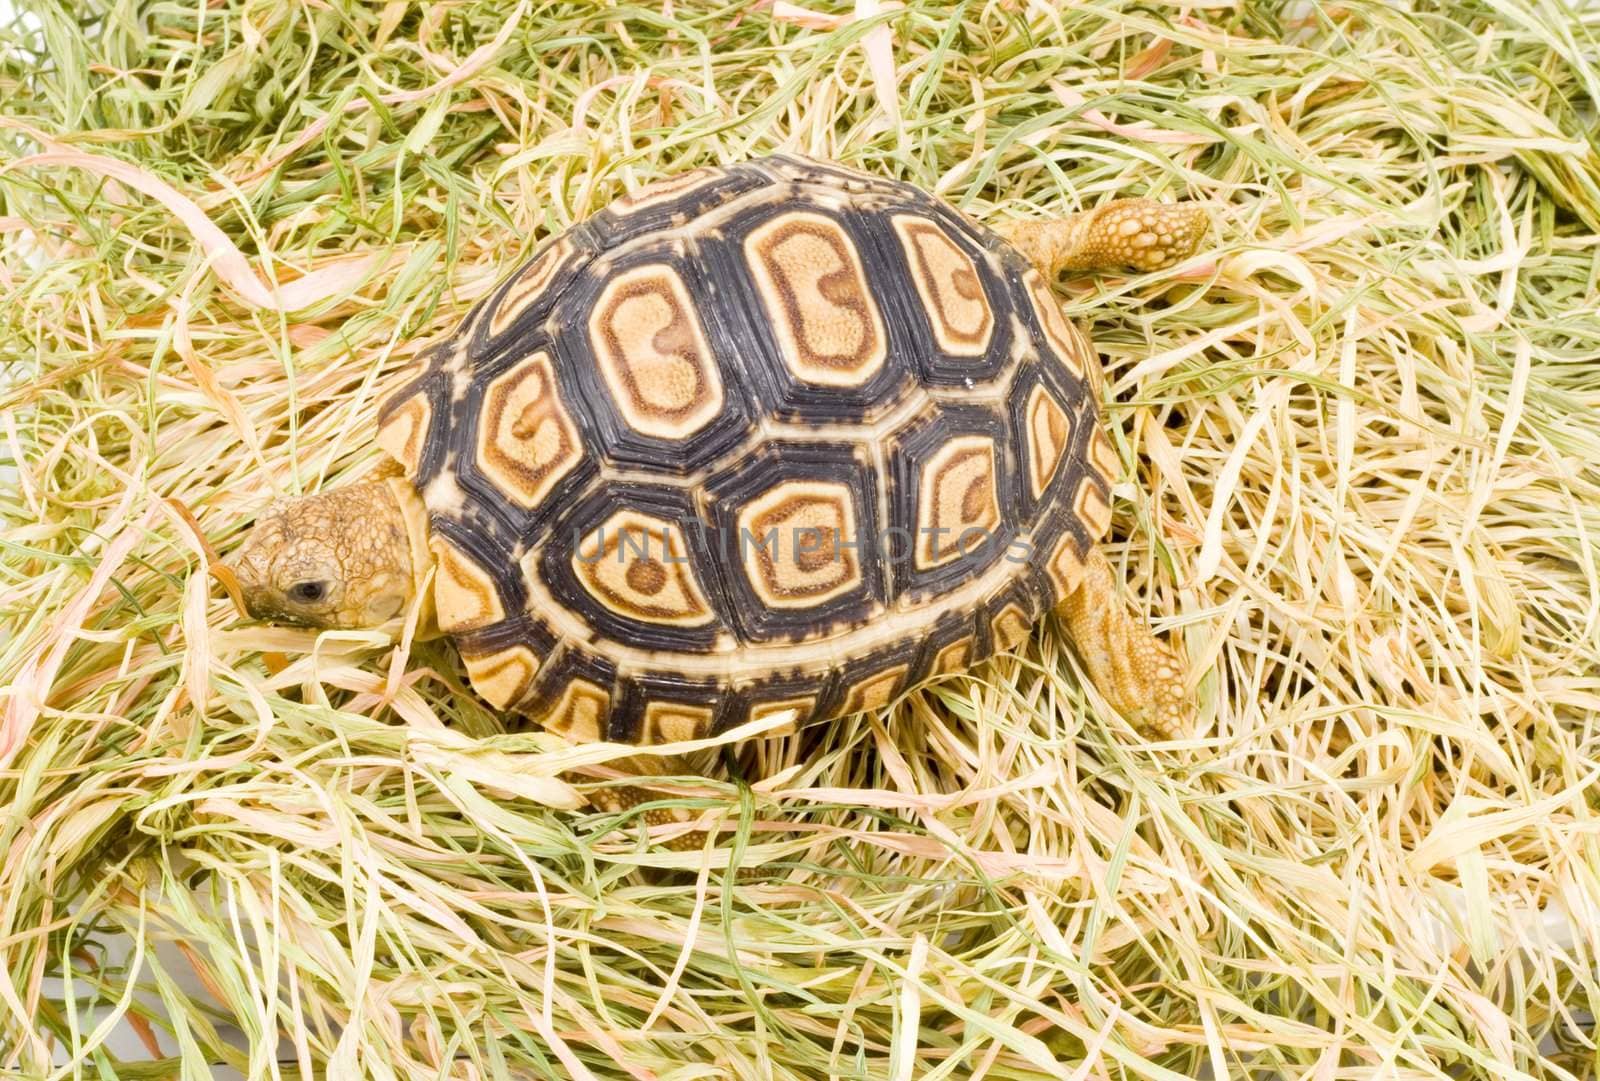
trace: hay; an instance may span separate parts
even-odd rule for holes
[[[1600,983],[1600,319],[1600,157],[1595,149],[1600,17],[1541,0],[1336,6],[990,3],[557,4],[27,3],[0,33],[0,526],[0,1074],[207,1078],[213,1062],[259,1078],[758,1078],[1593,1077]],[[586,809],[557,773],[583,763],[579,788],[606,783],[605,756],[503,726],[468,694],[449,651],[361,634],[310,635],[242,626],[205,571],[266,497],[337,483],[370,468],[373,408],[418,355],[536,241],[658,175],[784,147],[923,184],[990,224],[1138,193],[1209,200],[1215,245],[1181,277],[1063,283],[1105,355],[1110,422],[1123,465],[1111,551],[1155,623],[1187,642],[1205,727],[1183,743],[1145,745],[1091,692],[1051,624],[1016,654],[908,696],[885,713],[726,752],[728,768],[658,788],[721,830],[707,853],[673,853]],[[145,1041],[132,1055],[103,1043],[119,1019]]]

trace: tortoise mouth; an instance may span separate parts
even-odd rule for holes
[[[228,563],[235,576],[248,620],[259,623],[303,627],[314,627],[320,625],[305,612],[292,610],[286,603],[280,603],[271,589],[265,586],[260,576],[250,573],[249,560],[241,560],[236,557]]]
[[[255,622],[268,624],[301,627],[311,627],[316,625],[303,615],[292,612],[283,607],[258,599],[246,597],[245,606],[249,619]]]
[[[247,600],[246,607],[250,620],[257,624],[313,630],[330,630],[355,629],[367,624],[354,623],[344,618],[336,610],[322,615],[311,615],[291,610],[287,607],[257,600],[253,603]]]
[[[290,613],[280,611],[264,595],[265,591],[259,577],[252,573],[251,561],[242,557],[245,553],[237,553],[224,563],[232,573],[238,588],[246,616],[251,621],[271,623],[290,622]]]

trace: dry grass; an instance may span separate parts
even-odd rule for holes
[[[1594,1077],[1600,978],[1600,190],[1600,18],[1543,0],[1279,7],[1130,2],[823,3],[809,20],[789,5],[217,2],[39,3],[0,33],[0,621],[0,1075],[112,1078],[204,1078],[220,1062],[255,1078],[1147,1078]],[[339,482],[371,466],[374,403],[533,242],[659,174],[783,147],[924,184],[990,224],[1129,194],[1185,195],[1214,205],[1215,245],[1180,278],[1063,283],[1106,357],[1110,420],[1124,465],[1113,550],[1154,621],[1186,639],[1205,727],[1186,743],[1146,746],[1090,692],[1052,625],[1015,655],[909,696],[889,711],[728,753],[735,770],[669,790],[725,827],[713,852],[672,854],[576,803],[559,771],[606,757],[503,726],[466,692],[449,651],[358,634],[310,636],[238,625],[180,508],[224,551],[265,497]],[[117,1058],[100,1043],[119,1016],[147,1037],[146,1055]]]

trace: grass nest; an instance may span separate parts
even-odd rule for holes
[[[1545,0],[1377,3],[709,2],[20,2],[0,15],[0,1075],[33,1078],[557,1078],[590,1079],[1593,1078],[1600,963],[1600,14]],[[888,710],[722,751],[722,766],[663,789],[719,828],[705,852],[673,852],[580,802],[616,748],[575,748],[483,709],[446,648],[365,633],[308,634],[244,624],[207,572],[268,498],[341,482],[372,467],[375,404],[537,242],[663,174],[780,149],[822,156],[923,186],[991,225],[1137,194],[1205,200],[1216,224],[1206,251],[1179,274],[1057,283],[1101,349],[1107,420],[1122,464],[1111,553],[1155,625],[1185,642],[1203,723],[1190,739],[1149,744],[1104,706],[1050,621],[1012,654],[906,695]]]

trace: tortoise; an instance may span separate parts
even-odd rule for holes
[[[1092,679],[1110,703],[1146,730],[1181,733],[1193,713],[1178,654],[1126,611],[1098,542],[1107,534],[1117,458],[1101,426],[1097,356],[1086,333],[1064,317],[1049,285],[1062,270],[1165,269],[1195,251],[1208,220],[1196,205],[1123,198],[1059,220],[1018,224],[1005,239],[919,189],[824,162],[780,155],[675,175],[629,195],[542,245],[421,358],[413,376],[380,407],[377,441],[398,468],[340,488],[278,503],[260,516],[231,562],[252,617],[324,628],[379,626],[422,604],[458,648],[473,689],[493,707],[528,716],[568,738],[649,744],[697,739],[784,711],[795,725],[880,708],[917,684],[1015,646],[1044,612],[1056,608]]]

